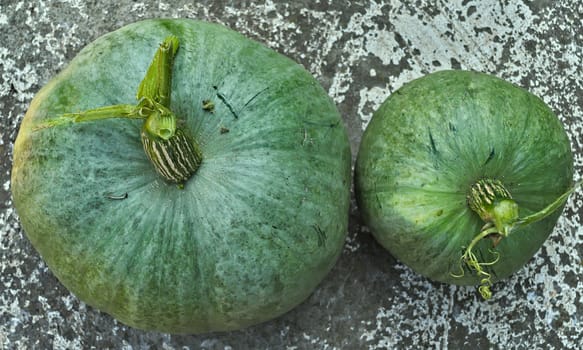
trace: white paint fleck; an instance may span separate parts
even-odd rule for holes
[[[72,8],[77,10],[80,17],[85,19],[89,18],[88,14],[86,12],[86,7],[85,5],[86,1],[82,0],[58,0],[64,4],[68,5]]]
[[[147,9],[148,6],[144,3],[143,2],[132,4],[131,11],[138,14],[136,15],[139,17],[144,17],[144,13]]]
[[[345,95],[350,89],[351,71],[346,67],[337,66],[337,73],[334,75],[331,86],[328,91],[328,94],[331,96],[335,103],[340,104],[345,100]]]
[[[406,55],[403,49],[399,47],[399,43],[396,41],[394,32],[386,30],[371,30],[366,33],[364,47],[367,53],[374,55],[379,58],[384,65],[397,64]]]
[[[360,247],[360,242],[356,234],[349,233],[346,238],[344,248],[344,252],[353,253],[357,251]]]
[[[380,106],[386,99],[386,93],[387,87],[374,87],[370,88],[364,88],[360,90],[358,109],[360,112],[360,117],[362,121],[362,127],[364,131],[369,122],[372,117],[373,111],[377,110]]]
[[[0,5],[0,26],[3,25],[7,25],[8,23],[8,17],[7,15],[3,13],[2,8]]]

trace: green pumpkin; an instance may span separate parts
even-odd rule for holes
[[[351,159],[347,135],[336,107],[316,80],[297,63],[220,25],[188,20],[151,20],[135,23],[103,36],[82,50],[75,59],[37,94],[25,116],[15,144],[12,183],[14,203],[27,236],[59,280],[80,299],[133,327],[176,333],[196,333],[237,329],[277,317],[305,300],[334,265],[342,249],[347,229]],[[176,182],[162,176],[145,151],[155,147],[140,140],[148,123],[128,112],[124,117],[106,119],[107,106],[133,106],[147,100],[158,106],[157,113],[174,113],[176,125],[163,130],[187,139],[198,151],[197,166]],[[171,72],[170,96],[159,95],[155,103],[145,98],[153,94],[141,81],[149,74],[159,74],[155,67]],[[180,45],[170,63],[155,55],[158,45],[168,36],[178,38]],[[83,116],[86,110],[100,111],[99,120],[50,124],[71,116]]]
[[[394,256],[417,272],[435,281],[464,285],[480,285],[483,296],[489,298],[489,286],[497,280],[505,278],[519,269],[534,255],[552,231],[565,200],[572,190],[573,160],[569,140],[559,120],[541,100],[525,90],[490,75],[465,71],[441,71],[412,81],[393,93],[374,114],[362,138],[355,169],[355,186],[357,201],[365,222],[370,228],[375,238]]]

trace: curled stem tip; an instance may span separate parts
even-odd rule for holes
[[[459,266],[460,272],[457,274],[451,273],[451,276],[455,278],[462,278],[465,274],[464,266],[476,274],[480,279],[479,291],[483,298],[487,300],[491,297],[491,293],[490,288],[493,283],[491,274],[485,271],[484,266],[491,266],[497,263],[500,258],[500,253],[490,248],[489,252],[495,256],[493,260],[486,262],[480,262],[474,252],[475,245],[484,238],[496,232],[496,227],[491,227],[485,229],[475,236],[471,243],[464,251],[459,261]]]

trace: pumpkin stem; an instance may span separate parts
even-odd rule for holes
[[[174,36],[168,36],[159,47],[147,72],[138,89],[137,98],[150,113],[146,113],[146,118],[142,130],[141,139],[145,152],[158,173],[167,180],[180,185],[187,181],[196,171],[201,164],[202,156],[198,145],[182,126],[177,125],[176,116],[170,111],[171,84],[174,58],[179,46],[179,39]]]
[[[518,206],[507,189],[503,185],[499,180],[483,179],[475,183],[471,188],[467,198],[468,206],[475,212],[476,212],[485,223],[494,225],[497,229],[499,234],[507,237],[514,223],[518,218]]]
[[[142,144],[145,152],[158,173],[168,181],[181,185],[193,175],[201,164],[202,156],[198,145],[184,126],[179,124],[176,117],[170,108],[173,62],[179,46],[179,39],[174,36],[169,36],[162,43],[157,50],[144,78],[139,85],[136,96],[138,100],[137,105],[116,105],[100,107],[76,113],[66,113],[59,117],[38,125],[35,130],[57,126],[74,122],[83,122],[114,118],[137,119],[144,120],[141,135]]]
[[[480,278],[479,292],[486,301],[492,294],[489,288],[492,284],[491,275],[482,268],[493,265],[500,259],[500,253],[494,250],[500,241],[518,227],[523,227],[543,219],[553,213],[563,205],[571,194],[583,184],[581,180],[546,207],[539,211],[523,218],[519,218],[518,206],[508,191],[499,180],[481,179],[471,187],[467,197],[468,206],[485,222],[484,228],[474,237],[460,258],[460,274],[449,273],[453,278],[460,278],[464,276],[464,265],[470,270],[475,272]],[[496,255],[494,260],[489,262],[480,262],[473,251],[476,246],[483,238],[492,238],[492,248],[489,253]]]
[[[115,118],[138,119],[143,119],[143,117],[140,113],[139,109],[134,105],[115,105],[111,106],[106,106],[75,113],[66,113],[61,115],[57,118],[51,119],[35,126],[34,131],[63,125],[73,123]]]
[[[574,184],[568,191],[564,193],[546,207],[539,211],[535,213],[525,217],[519,219],[514,223],[514,227],[522,227],[541,220],[545,218],[553,213],[566,202],[569,196],[574,192],[581,186],[583,185],[583,179]]]

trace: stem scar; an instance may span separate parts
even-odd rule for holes
[[[123,200],[128,198],[128,193],[126,192],[120,195],[106,194],[105,197],[112,200]]]
[[[212,100],[208,99],[206,99],[202,101],[202,106],[203,110],[208,111],[206,112],[214,113],[214,110],[215,106]]]

